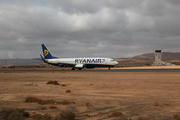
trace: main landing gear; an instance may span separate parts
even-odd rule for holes
[[[78,68],[78,70],[82,70],[82,68]],[[73,67],[72,70],[75,70],[75,67]]]

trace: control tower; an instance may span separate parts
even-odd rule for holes
[[[162,56],[161,50],[155,50],[155,62],[157,63],[161,63],[162,61],[161,62]]]
[[[162,61],[162,54],[161,50],[155,50],[155,62],[151,65],[156,66],[173,66],[176,64],[173,64]]]

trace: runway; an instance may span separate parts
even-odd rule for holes
[[[180,69],[113,69],[109,70],[105,69],[91,69],[89,70],[0,70],[0,73],[30,73],[34,72],[36,73],[40,72],[38,73],[42,73],[49,72],[47,73],[51,72],[53,73],[56,72],[180,72]]]

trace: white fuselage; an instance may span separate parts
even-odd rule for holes
[[[48,63],[57,64],[69,64],[74,65],[81,64],[95,66],[114,66],[118,64],[119,63],[110,58],[55,58],[53,59],[45,59]]]
[[[51,54],[44,44],[42,44],[42,49],[44,56],[40,55],[42,59],[45,63],[49,63],[48,64],[57,66],[62,67],[72,67],[72,70],[78,69],[80,70],[86,67],[86,68],[103,67],[109,67],[109,71],[111,67],[118,65],[118,62],[113,60],[114,59],[108,58],[100,58],[102,57],[94,58],[60,58],[52,56]]]

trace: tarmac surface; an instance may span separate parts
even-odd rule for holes
[[[0,73],[30,73],[34,72],[36,73],[41,72],[39,73],[50,72],[180,72],[180,69],[113,69],[109,70],[105,69],[94,69],[88,70],[89,69],[85,70],[1,70]]]

